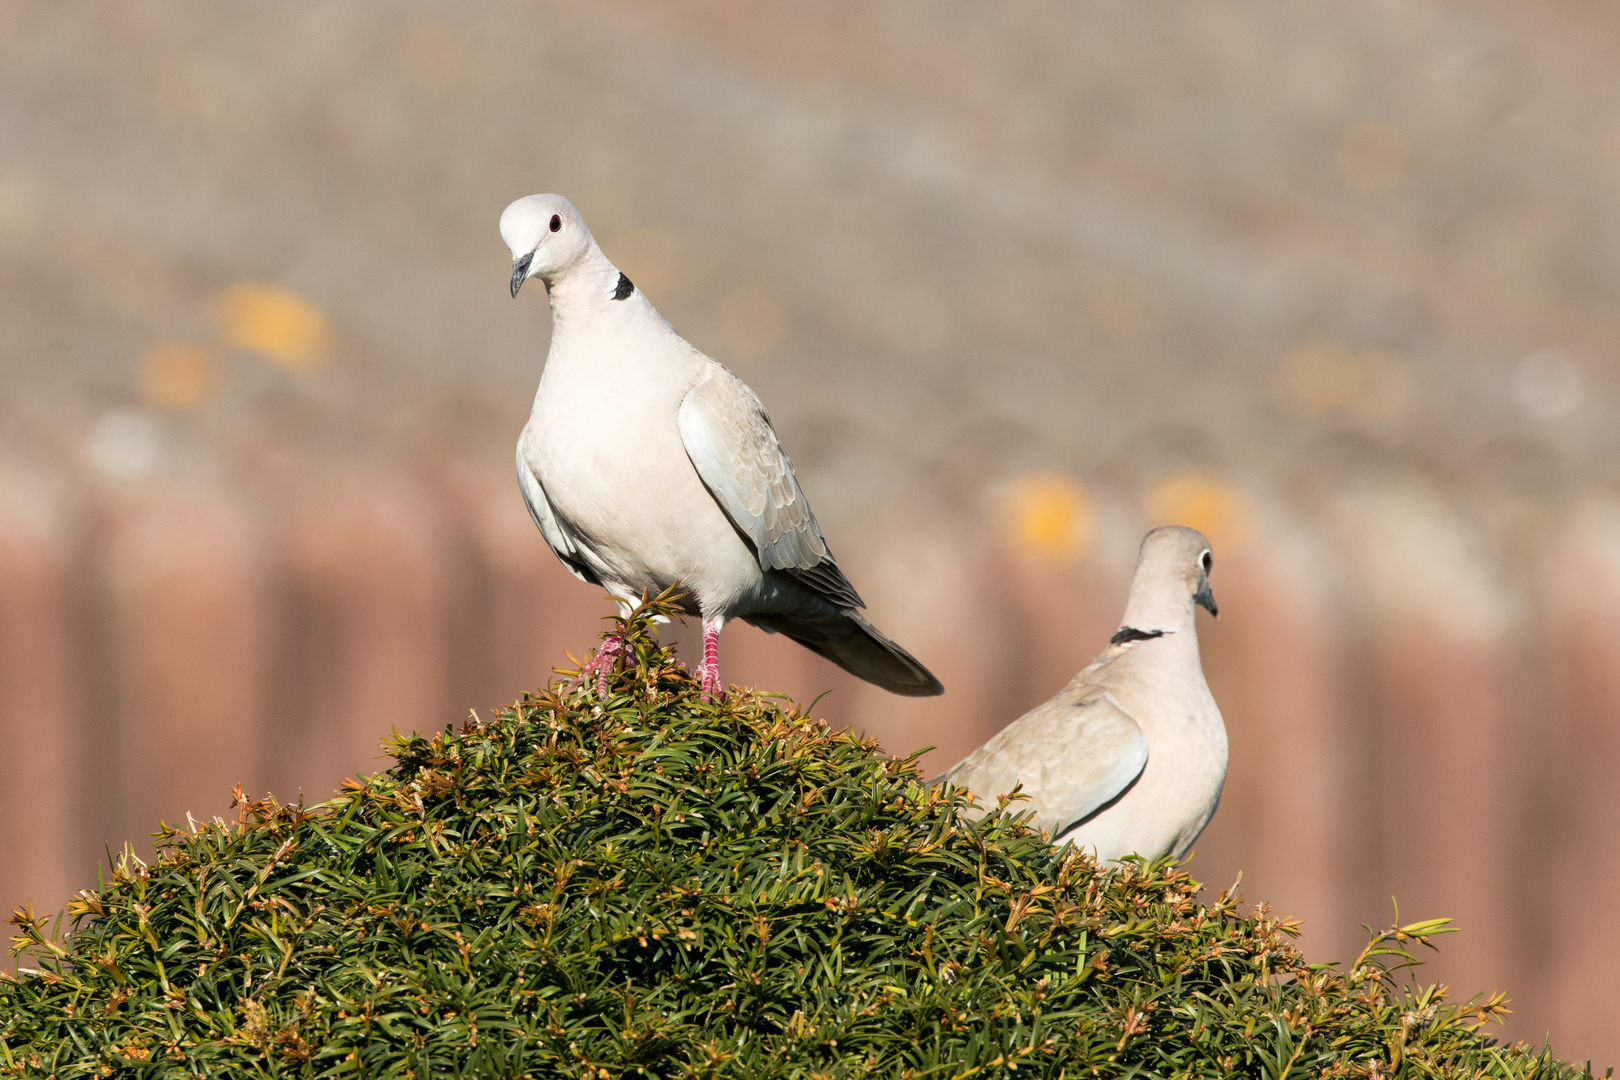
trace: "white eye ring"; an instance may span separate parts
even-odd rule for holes
[[[1212,567],[1212,552],[1206,548],[1200,556],[1200,563],[1205,574],[1209,573]]]

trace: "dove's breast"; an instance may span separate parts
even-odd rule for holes
[[[1114,859],[1133,852],[1149,856],[1185,853],[1214,813],[1224,781],[1228,752],[1226,730],[1203,676],[1194,638],[1168,638],[1143,643],[1095,674],[1095,689],[1108,691],[1143,728],[1148,744],[1148,761],[1136,783],[1113,806],[1068,834],[1079,846],[1096,851],[1100,859]]]
[[[676,422],[681,402],[709,361],[680,339],[611,328],[606,334],[555,336],[522,444],[525,460],[540,481],[553,512],[604,585],[634,601],[646,588],[656,592],[678,581],[710,612],[728,610],[739,593],[758,588],[761,575],[756,559],[702,483],[686,453]]]

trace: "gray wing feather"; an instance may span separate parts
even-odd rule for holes
[[[863,607],[858,595],[837,567],[762,404],[751,390],[721,365],[713,364],[685,396],[678,412],[678,428],[686,452],[703,483],[739,531],[753,543],[762,570],[785,570],[844,607]]]
[[[1141,727],[1105,693],[1077,702],[1049,702],[1029,712],[938,779],[972,791],[987,808],[993,808],[995,796],[1007,793],[1020,783],[1031,801],[1014,808],[1033,811],[1035,824],[1059,836],[1119,796],[1137,779],[1148,759],[1147,741]]]
[[[516,453],[516,468],[522,494],[530,514],[548,545],[568,570],[579,579],[589,584],[598,585],[602,584],[581,558],[578,547],[558,520],[551,507],[541,483],[525,459],[524,440],[520,436]]]

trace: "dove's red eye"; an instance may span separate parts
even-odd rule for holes
[[[550,220],[549,227],[552,232],[556,232],[560,230],[561,226],[561,222],[560,215],[554,214]]]

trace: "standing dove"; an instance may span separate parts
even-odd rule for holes
[[[734,617],[787,636],[865,680],[903,696],[939,695],[944,688],[928,670],[859,614],[863,602],[834,560],[761,402],[731,371],[685,342],[627,277],[606,259],[576,208],[561,195],[537,194],[514,201],[501,215],[500,232],[514,259],[510,288],[514,298],[527,278],[539,277],[548,290],[553,326],[550,349],[531,415],[517,443],[516,466],[525,501],[546,542],[575,577],[608,590],[627,614],[630,600],[680,582],[687,611],[702,618],[705,645],[701,676],[704,698],[721,696],[717,640],[722,624]],[[623,642],[611,636],[587,666],[601,690]]]
[[[939,778],[985,799],[1007,793],[1021,783],[1034,824],[1108,862],[1134,853],[1150,858],[1185,855],[1216,810],[1227,766],[1227,739],[1223,721],[1202,674],[1194,618],[1194,605],[1218,612],[1207,580],[1213,558],[1208,541],[1197,530],[1167,525],[1149,532],[1142,542],[1122,624],[1100,656],[1049,701],[1021,717]]]

